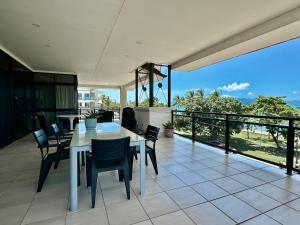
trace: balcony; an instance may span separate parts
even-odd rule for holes
[[[84,1],[73,1],[71,8],[68,0],[62,0],[56,3],[35,0],[33,8],[30,1],[3,0],[1,4],[0,77],[0,224],[7,225],[95,225],[150,225],[177,224],[181,225],[198,224],[204,225],[259,224],[300,224],[300,182],[296,134],[299,130],[298,119],[282,118],[272,118],[281,121],[271,124],[263,122],[264,117],[228,115],[212,115],[195,112],[171,112],[172,91],[171,70],[188,72],[299,37],[300,33],[300,0],[270,1],[194,1],[164,0],[159,2],[136,0],[92,1],[88,4]],[[72,131],[74,118],[81,118],[77,92],[79,86],[120,90],[120,111],[113,114],[117,117],[127,105],[127,91],[135,88],[134,102],[135,106],[148,101],[148,107],[136,108],[136,117],[143,130],[150,124],[162,128],[162,124],[172,119],[178,126],[178,121],[183,122],[181,127],[176,127],[178,135],[173,138],[160,137],[157,144],[158,176],[154,172],[151,164],[144,171],[144,162],[134,161],[133,178],[130,184],[131,200],[126,199],[124,184],[120,182],[116,172],[107,172],[99,175],[96,197],[96,207],[91,209],[91,189],[86,187],[86,179],[83,165],[80,172],[81,186],[77,187],[77,153],[83,149],[90,152],[88,141],[80,146],[72,146],[69,154],[56,170],[51,169],[41,193],[36,191],[41,164],[41,155],[31,134],[44,125],[44,131],[50,137],[49,127],[63,117]],[[272,146],[263,126],[283,131],[277,137],[278,149]],[[87,96],[82,95],[79,99],[88,103],[95,100],[93,96],[97,92],[84,92]],[[162,94],[166,107],[155,107],[158,93]],[[140,153],[139,160],[144,158],[145,142],[142,137],[139,141]],[[253,125],[261,127],[260,132],[252,132]],[[37,116],[44,117],[44,122],[37,123]],[[237,134],[236,129],[241,130],[243,136]]]
[[[86,189],[84,172],[81,175],[82,183],[79,189],[79,211],[71,214],[68,210],[69,194],[68,190],[69,182],[69,161],[62,162],[56,171],[52,169],[41,193],[36,193],[36,185],[40,163],[40,154],[30,134],[29,135],[4,148],[0,153],[1,182],[0,197],[0,215],[2,224],[112,224],[116,225],[135,224],[232,224],[240,223],[247,224],[298,224],[300,217],[300,175],[287,176],[285,171],[265,163],[254,160],[241,155],[232,153],[226,154],[221,150],[204,144],[194,143],[190,140],[177,136],[172,139],[160,138],[157,145],[157,154],[159,166],[159,176],[155,175],[152,166],[148,166],[147,171],[146,193],[140,197],[138,182],[138,161],[135,161],[133,180],[131,184],[132,200],[126,200],[124,185],[118,181],[117,174],[109,172],[101,175],[98,180],[98,186],[95,209],[90,209],[90,189]],[[10,166],[14,159],[14,167]]]

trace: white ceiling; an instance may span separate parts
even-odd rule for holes
[[[30,0],[1,0],[0,9],[0,47],[21,62],[36,71],[45,71],[75,73],[79,75],[79,84],[107,85],[114,86],[125,85],[134,79],[133,71],[138,66],[146,62],[153,62],[165,64],[172,64],[175,69],[183,71],[188,71],[283,41],[300,36],[299,10],[295,12],[288,12],[300,6],[300,0],[253,0],[249,1],[233,0],[124,0]],[[37,23],[40,27],[32,26]]]

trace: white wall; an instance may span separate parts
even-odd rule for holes
[[[160,128],[160,135],[162,135],[164,131],[163,125],[161,124],[171,121],[171,112],[172,108],[170,107],[136,107],[134,108],[135,112],[135,116],[138,124],[138,128],[143,130],[145,131],[148,125],[152,125]]]

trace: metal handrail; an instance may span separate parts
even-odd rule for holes
[[[204,112],[194,111],[172,110],[172,123],[174,120],[174,116],[185,117],[192,119],[192,141],[195,142],[196,132],[196,126],[197,122],[201,124],[201,120],[220,121],[224,122],[225,126],[224,125],[225,131],[225,150],[227,154],[229,151],[233,151],[230,147],[230,134],[231,136],[230,128],[231,124],[235,123],[252,125],[259,126],[264,126],[283,129],[287,129],[287,135],[286,137],[287,141],[286,162],[285,166],[288,174],[292,174],[292,171],[295,170],[293,163],[294,159],[294,145],[295,131],[300,129],[300,127],[295,127],[294,124],[295,121],[300,121],[300,117],[282,117],[276,116],[256,115],[240,114],[226,113]],[[230,117],[234,117],[262,119],[281,120],[286,120],[287,124],[274,124],[262,123],[254,121],[253,122],[249,121],[242,121],[234,119],[230,120]],[[224,116],[224,118],[213,118],[205,116],[205,117],[196,114],[207,115],[211,115]],[[273,164],[278,165],[278,163],[272,162],[255,156],[251,158],[259,159],[263,161],[266,161]],[[237,151],[234,151],[240,154],[244,154]],[[206,127],[211,125],[206,123]],[[185,113],[185,115],[181,114],[176,113]]]

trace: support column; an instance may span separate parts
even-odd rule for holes
[[[154,81],[153,72],[154,64],[152,63],[150,64],[149,73],[149,107],[153,107],[154,103],[154,83],[153,85]]]
[[[127,107],[127,91],[126,87],[121,86],[120,89],[120,121],[122,121],[122,112],[123,108]]]
[[[171,65],[168,65],[168,107],[171,107]]]
[[[138,73],[138,69],[136,69],[135,72],[135,106],[138,107],[138,75],[139,77]]]

